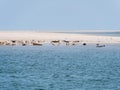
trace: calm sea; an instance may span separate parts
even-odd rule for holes
[[[89,44],[85,46],[80,45],[74,46],[53,46],[49,45],[41,46],[22,46],[0,46],[0,90],[120,90],[120,44],[112,45],[107,45],[106,47],[100,48],[96,48],[94,44]]]
[[[76,34],[87,34],[92,35],[103,36],[107,36],[120,37],[120,31],[116,31],[118,32],[60,32],[63,33]]]

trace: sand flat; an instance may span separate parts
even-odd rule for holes
[[[56,40],[80,40],[81,42],[94,43],[120,43],[120,37],[104,36],[91,35],[83,34],[75,34],[59,33],[46,32],[42,32],[26,31],[0,31],[0,40],[43,40],[47,41]]]

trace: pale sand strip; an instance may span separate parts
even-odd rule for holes
[[[79,40],[80,42],[93,43],[120,43],[120,37],[104,36],[87,35],[85,34],[74,34],[58,33],[53,33],[45,32],[47,33],[39,32],[25,32],[21,31],[23,32],[17,31],[12,32],[14,31],[9,32],[11,31],[0,31],[0,41],[5,40],[45,40],[47,42],[54,40],[70,40],[68,41]]]

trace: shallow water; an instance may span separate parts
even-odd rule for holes
[[[107,36],[120,37],[120,31],[115,31],[117,32],[66,32],[64,33],[73,34],[85,34],[92,35],[103,36]]]
[[[115,44],[117,45],[107,45],[106,47],[102,48],[96,48],[95,45],[90,45],[84,46],[80,45],[76,46],[52,46],[48,45],[40,47],[38,46],[28,46],[24,47],[20,46],[1,46],[0,49],[0,90],[120,90],[120,44]]]

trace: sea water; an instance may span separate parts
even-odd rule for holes
[[[63,46],[65,45],[58,46],[54,46],[48,45],[44,46],[0,46],[0,90],[120,90],[120,44],[110,45],[105,45],[107,46],[102,48],[98,48],[93,44],[88,44],[85,46],[81,45],[71,46]]]

